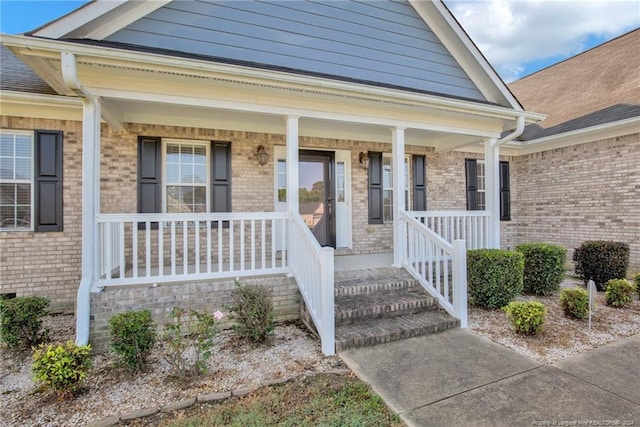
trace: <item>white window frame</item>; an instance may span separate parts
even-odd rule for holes
[[[477,196],[478,204],[478,210],[486,210],[486,174],[485,161],[478,159],[476,162],[476,178],[477,190],[478,198]],[[480,196],[482,193],[482,204],[481,201],[481,197]]]
[[[394,189],[393,180],[393,157],[391,153],[383,153],[382,165],[383,181],[383,223],[393,223],[393,193]],[[405,155],[404,164],[405,197],[405,210],[409,210],[411,206],[411,193],[409,184],[411,175],[411,155]],[[384,187],[384,173],[385,159],[389,159],[390,172],[391,176],[391,187]],[[391,204],[389,205],[390,209],[388,219],[385,215],[384,192],[389,190],[391,193]]]
[[[14,139],[14,145],[13,168],[15,174],[15,162],[16,158],[15,153],[15,140],[17,135],[30,137],[30,179],[28,180],[4,179],[0,178],[0,183],[19,184],[30,184],[30,223],[29,227],[14,227],[0,228],[0,232],[30,231],[34,231],[35,207],[34,208],[35,196],[35,181],[34,177],[35,163],[35,154],[34,131],[4,129],[0,129],[0,135],[12,135]],[[14,210],[17,205],[14,203]]]
[[[161,184],[162,190],[162,212],[167,214],[167,186],[177,184],[175,183],[169,183],[167,179],[167,144],[190,145],[199,145],[205,147],[206,162],[205,163],[205,177],[206,205],[205,212],[211,212],[211,200],[210,187],[211,155],[210,151],[211,147],[211,143],[208,141],[181,139],[168,139],[162,138],[162,154],[161,159],[162,163],[161,167],[162,171],[162,180]],[[188,185],[178,183],[177,185]],[[202,186],[199,183],[195,186]],[[191,184],[187,186],[194,186],[194,184]]]

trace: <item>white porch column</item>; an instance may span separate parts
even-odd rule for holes
[[[100,210],[100,123],[101,111],[99,99],[94,98],[83,98],[83,125],[82,156],[82,263],[81,280],[78,291],[77,306],[77,312],[76,343],[82,345],[87,344],[89,337],[90,315],[90,293],[98,273],[97,269],[99,252],[98,251],[98,236],[97,216]]]
[[[299,213],[299,196],[298,192],[299,184],[299,142],[298,127],[299,117],[295,116],[286,116],[286,167],[287,189],[287,208],[289,213]]]
[[[490,248],[500,248],[500,199],[499,176],[499,146],[496,139],[492,138],[485,140],[484,146],[485,150],[485,195],[486,209],[490,212],[488,233],[489,233],[488,244]]]
[[[392,149],[393,195],[393,233],[394,255],[394,261],[393,266],[397,267],[401,267],[404,245],[401,222],[399,221],[400,215],[400,211],[405,211],[404,174],[404,161],[405,153],[404,149],[405,139],[405,128],[401,127],[392,128]]]

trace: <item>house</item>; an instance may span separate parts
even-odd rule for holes
[[[2,36],[1,138],[2,192],[0,227],[2,295],[48,295],[58,309],[76,310],[78,343],[105,344],[107,319],[118,311],[148,308],[159,317],[175,304],[221,305],[234,277],[250,283],[268,282],[274,289],[278,318],[299,317],[299,299],[322,339],[324,353],[335,352],[334,265],[342,257],[391,252],[394,271],[407,270],[463,327],[466,322],[466,248],[513,246],[518,240],[517,222],[519,175],[513,173],[522,144],[514,140],[544,115],[526,112],[440,1],[316,2],[290,1],[202,2],[98,0],[27,34]],[[300,187],[321,189],[323,224],[314,235],[301,217]]]
[[[544,241],[562,245],[571,250],[586,240],[615,240],[630,244],[630,273],[640,271],[640,57],[637,53],[640,45],[640,28],[510,84],[509,87],[525,108],[545,113],[547,117],[544,122],[528,125],[521,136],[521,153],[514,164],[519,179],[516,190],[517,212],[514,216],[517,223],[517,241]]]

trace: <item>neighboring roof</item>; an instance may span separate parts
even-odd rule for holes
[[[0,45],[0,90],[14,91],[32,93],[56,95],[55,91],[23,62],[18,58],[7,48],[3,45]]]
[[[547,119],[540,123],[527,126],[521,138],[527,141],[600,125],[640,116],[640,28],[510,84],[509,87],[527,110],[547,113]]]

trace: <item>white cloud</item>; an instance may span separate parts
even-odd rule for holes
[[[565,57],[575,55],[585,49],[585,43],[590,35],[610,39],[640,25],[640,2],[635,0],[483,0],[444,0],[447,6],[503,79],[511,81],[520,77],[527,63],[560,56]]]

